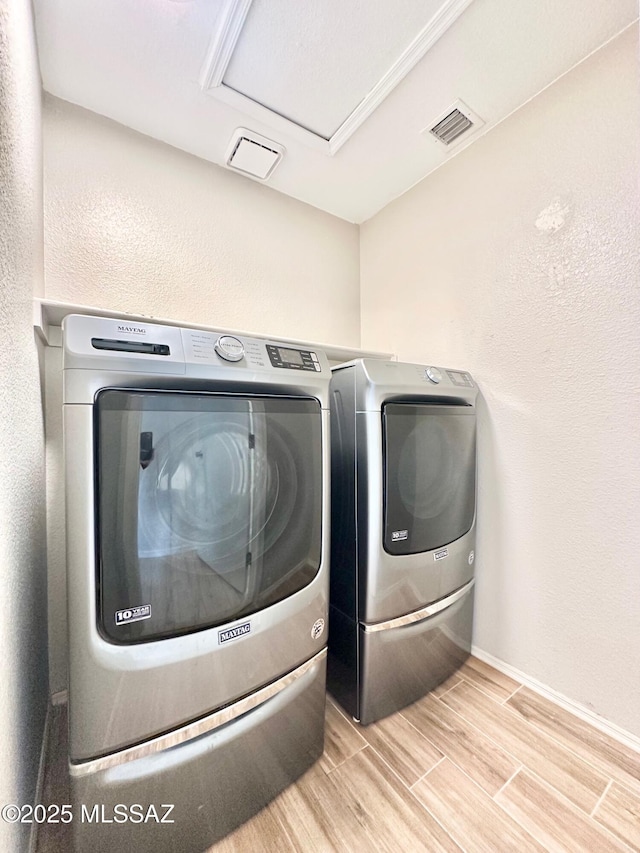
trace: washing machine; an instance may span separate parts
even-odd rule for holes
[[[329,364],[323,352],[281,342],[147,323],[73,315],[63,323],[64,424],[69,644],[69,766],[72,792],[74,844],[77,850],[202,851],[247,819],[308,768],[322,754],[326,676],[329,474],[328,413]]]
[[[476,493],[476,384],[467,371],[363,358],[334,368],[330,394],[332,426],[332,538],[328,682],[331,693],[354,718],[365,726],[396,711],[429,692],[456,670],[470,653],[473,617]]]

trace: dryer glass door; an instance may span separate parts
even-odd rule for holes
[[[322,484],[320,404],[313,399],[122,390],[108,389],[99,393],[95,407],[98,619],[102,633],[109,641],[125,643],[168,637],[221,624],[256,611],[285,598],[310,583],[320,567]]]
[[[473,523],[475,510],[476,466],[475,415],[472,407],[406,403],[388,403],[383,406],[384,480],[384,549],[394,555],[410,554],[433,550],[451,543],[469,531]]]

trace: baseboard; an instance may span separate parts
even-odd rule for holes
[[[473,655],[508,676],[513,678],[532,690],[546,698],[631,749],[640,753],[640,738],[593,712],[589,709],[549,687],[474,645],[471,650]]]
[[[48,703],[46,714],[41,747],[37,780],[35,794],[33,801],[34,805],[42,802],[45,765],[49,736],[49,732],[51,720],[51,705]],[[35,853],[37,848],[39,824],[35,820],[32,824],[29,839],[29,853]]]

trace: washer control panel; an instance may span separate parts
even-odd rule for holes
[[[308,370],[318,372],[322,371],[318,356],[315,352],[271,344],[267,344],[266,348],[272,366],[278,368],[302,370]]]
[[[221,335],[214,344],[214,350],[219,356],[227,361],[236,362],[241,361],[245,354],[245,348],[243,343],[236,337],[228,335]]]
[[[223,333],[213,333],[202,330],[182,329],[185,358],[188,365],[214,365],[243,370],[271,371],[275,368],[299,371],[307,371],[322,375],[329,375],[330,371],[326,356],[322,351],[312,351],[292,344],[269,341],[262,339]]]
[[[198,379],[226,379],[234,376],[241,381],[293,383],[296,389],[313,392],[331,377],[330,365],[325,352],[320,349],[312,350],[309,345],[277,341],[220,330],[191,329],[127,319],[101,318],[82,315],[68,315],[63,322],[64,369],[94,367],[115,372],[131,372],[188,376]],[[67,403],[75,392],[68,391]]]

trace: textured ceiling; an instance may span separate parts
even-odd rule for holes
[[[242,0],[249,9],[219,89],[205,91],[200,83],[212,40],[230,6],[221,0],[111,0],[107,3],[82,0],[35,0],[36,21],[44,88],[50,93],[222,166],[232,132],[242,126],[284,145],[287,151],[267,185],[353,222],[364,221],[516,109],[638,17],[636,0],[563,0],[472,0],[397,0],[326,0],[321,4],[292,4],[283,0]],[[310,145],[283,116],[323,137],[330,136],[391,66],[430,20],[448,17],[453,22],[375,110],[332,156],[326,148]],[[485,121],[482,129],[449,150],[423,130],[460,98]],[[229,96],[235,88],[262,106],[247,111]]]

